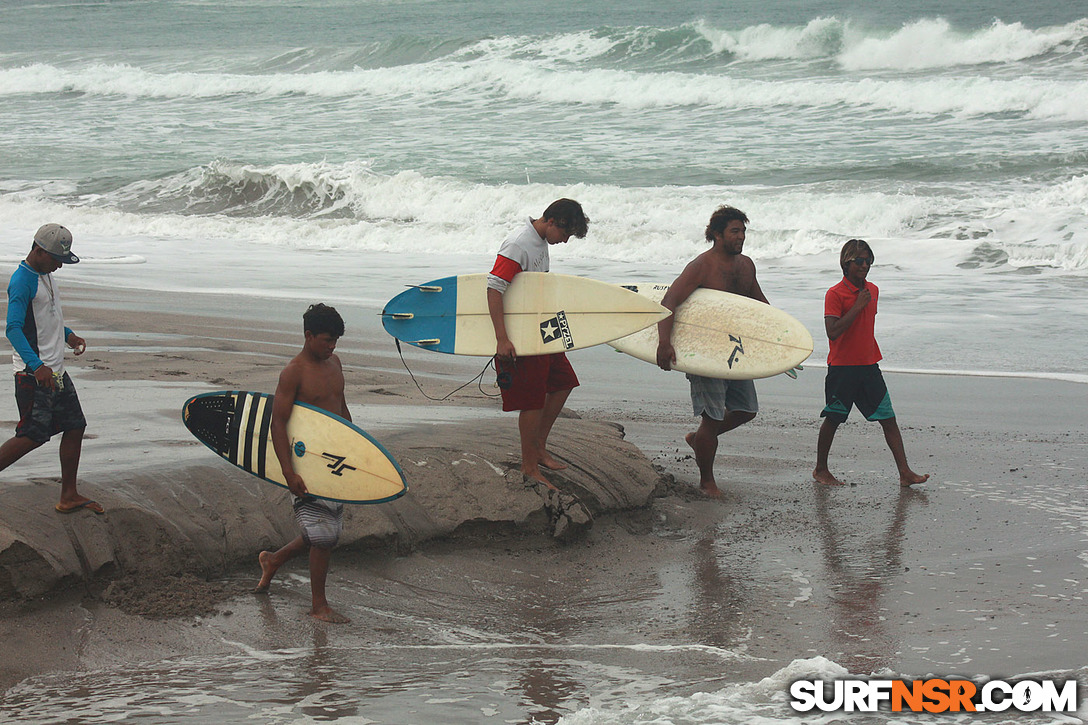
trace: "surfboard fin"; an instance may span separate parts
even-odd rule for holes
[[[405,285],[408,287],[418,289],[422,291],[429,292],[442,292],[443,288],[442,286],[434,285]]]
[[[395,320],[408,320],[414,318],[414,313],[383,313],[383,316],[388,316]]]
[[[414,341],[406,341],[411,343],[409,344],[432,346],[440,344],[441,340],[438,338],[434,338],[432,339],[425,339]]]

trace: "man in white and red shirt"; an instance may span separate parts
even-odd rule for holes
[[[828,457],[838,426],[846,421],[852,408],[856,407],[867,420],[880,422],[900,475],[900,484],[904,487],[925,482],[930,476],[915,473],[908,465],[901,434],[886,385],[878,364],[882,357],[874,335],[879,290],[866,278],[874,261],[874,254],[868,243],[860,239],[852,239],[845,243],[840,253],[840,263],[844,278],[825,293],[825,326],[829,341],[828,367],[825,383],[825,407],[820,415],[824,418],[818,437],[817,463],[812,476],[817,482],[828,485],[844,485],[828,469]]]
[[[519,427],[524,475],[551,488],[556,488],[543,476],[540,466],[556,471],[567,467],[547,452],[548,436],[571,391],[580,383],[564,353],[519,357],[505,329],[503,296],[514,277],[522,271],[549,272],[549,245],[566,243],[571,236],[585,238],[589,221],[578,202],[568,199],[559,199],[551,204],[538,219],[531,219],[518,231],[510,235],[500,247],[496,261],[488,279],[487,301],[496,336],[496,363],[504,411],[519,411]]]

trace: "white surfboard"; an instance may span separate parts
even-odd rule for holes
[[[669,314],[668,310],[646,297],[619,286],[581,277],[548,273],[521,272],[516,276],[504,295],[505,325],[516,352],[522,356],[540,355],[583,348],[607,342],[655,324]],[[382,311],[383,325],[387,332],[399,340],[433,351],[462,355],[491,356],[495,354],[496,340],[487,302],[487,273],[444,278],[413,287],[390,300]]]
[[[754,379],[772,376],[789,370],[806,360],[813,352],[813,340],[807,329],[797,320],[783,311],[747,297],[698,287],[676,311],[672,339],[676,357],[673,369],[707,377],[726,379]],[[657,325],[609,343],[614,348],[646,362],[656,364],[658,341]],[[661,284],[623,285],[657,302],[663,298],[670,286]]]
[[[294,468],[304,481],[309,493],[315,497],[348,503],[380,503],[398,498],[408,491],[404,476],[396,460],[370,435],[342,417],[308,404],[296,402],[287,423],[287,434],[292,447]],[[230,463],[255,476],[281,487],[287,486],[272,443],[270,430],[273,401],[273,395],[244,391],[221,391],[193,396],[183,405],[183,422],[194,436]]]

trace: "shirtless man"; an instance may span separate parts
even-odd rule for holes
[[[813,472],[814,481],[827,485],[845,485],[828,470],[828,457],[838,426],[846,420],[852,407],[856,406],[866,419],[880,423],[900,476],[900,485],[904,487],[925,482],[930,476],[915,473],[908,465],[903,442],[887,388],[878,364],[882,356],[876,341],[874,331],[879,289],[866,278],[876,257],[865,240],[853,239],[846,242],[840,252],[840,265],[844,275],[843,280],[829,289],[825,296],[825,326],[829,341],[828,365],[825,386],[826,405],[821,414],[824,419],[818,435],[816,467]]]
[[[702,287],[741,295],[769,304],[756,279],[755,265],[751,259],[742,253],[748,219],[744,213],[732,206],[721,206],[712,215],[705,231],[705,237],[713,246],[690,262],[669,288],[660,304],[673,311],[689,297],[695,289]],[[713,469],[719,436],[752,420],[759,410],[754,383],[750,380],[723,380],[688,374],[694,414],[701,417],[699,428],[684,438],[694,452],[700,475],[700,489],[710,497],[721,497],[721,492],[716,484]],[[659,340],[657,363],[663,370],[670,370],[677,358],[672,344],[673,317],[669,316],[658,323]]]
[[[349,619],[332,609],[326,599],[325,587],[331,552],[342,530],[343,504],[308,496],[305,482],[293,467],[293,453],[286,427],[296,401],[312,405],[351,420],[345,397],[345,382],[341,362],[334,352],[338,340],[344,333],[344,322],[334,308],[319,303],[310,306],[304,316],[304,348],[287,365],[281,373],[274,397],[271,432],[274,448],[288,487],[295,496],[293,505],[295,517],[303,533],[276,552],[264,551],[258,554],[262,575],[255,592],[266,592],[279,568],[288,560],[308,549],[312,600],[310,615],[316,619],[334,623],[347,623]]]

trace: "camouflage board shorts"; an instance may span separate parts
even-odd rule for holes
[[[26,437],[38,443],[44,443],[57,433],[86,427],[86,422],[75,387],[69,375],[65,373],[54,390],[48,390],[39,386],[34,374],[26,372],[20,372],[15,375],[15,395],[20,417],[15,433],[16,437]]]

